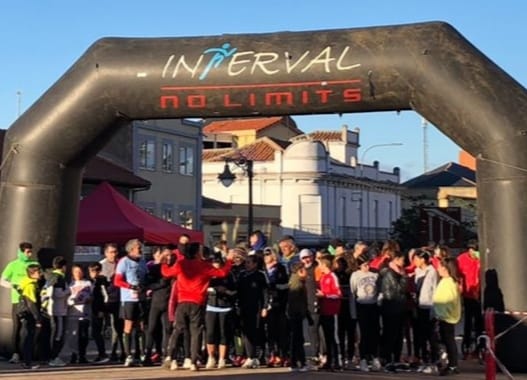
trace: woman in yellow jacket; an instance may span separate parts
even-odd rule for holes
[[[460,279],[456,258],[447,257],[442,259],[437,269],[440,279],[433,297],[433,303],[434,313],[439,323],[439,330],[441,339],[445,345],[446,350],[448,357],[448,366],[439,369],[439,374],[443,375],[459,373],[457,366],[458,364],[458,354],[455,339],[455,327],[461,317],[461,308]]]

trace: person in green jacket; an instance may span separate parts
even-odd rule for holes
[[[438,273],[441,278],[437,286],[433,296],[433,310],[439,324],[439,330],[441,339],[445,345],[448,358],[448,366],[444,366],[439,369],[439,374],[443,375],[459,373],[457,366],[458,364],[458,354],[455,339],[455,327],[461,317],[460,275],[456,259],[451,257],[447,257],[442,259],[437,269]]]
[[[10,363],[18,363],[20,360],[20,335],[21,325],[20,320],[16,315],[17,305],[20,300],[20,295],[16,288],[20,286],[22,279],[27,278],[26,268],[30,265],[39,263],[33,259],[33,248],[31,243],[27,242],[23,242],[19,244],[19,248],[16,259],[8,263],[2,273],[0,279],[0,286],[6,287],[11,289],[12,314],[13,326],[13,354],[10,360]]]

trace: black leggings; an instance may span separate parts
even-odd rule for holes
[[[329,316],[321,315],[320,318],[320,323],[322,327],[326,344],[326,348],[327,366],[334,368],[339,366],[339,360],[338,362],[339,352],[338,329],[338,315],[333,315]]]
[[[382,321],[383,325],[381,354],[386,363],[395,363],[399,361],[401,356],[403,339],[404,317],[404,312],[399,313],[382,313]]]
[[[246,311],[245,313],[241,315],[242,330],[244,342],[245,350],[246,348],[247,357],[251,359],[256,358],[256,348],[260,343],[260,316],[258,311],[255,311],[252,313]]]
[[[156,351],[161,354],[167,351],[168,341],[171,331],[171,327],[168,318],[168,314],[166,306],[160,307],[152,305],[149,311],[147,328],[146,343],[146,355],[149,356],[153,350],[154,344],[156,347]],[[159,332],[161,328],[161,339],[159,339]]]
[[[416,356],[423,360],[424,363],[434,363],[439,359],[438,354],[438,349],[437,340],[434,336],[435,332],[435,322],[431,317],[431,309],[419,308],[417,310],[417,324],[416,335],[414,338],[417,344],[416,349]],[[430,344],[430,353],[427,348],[427,344]]]
[[[268,315],[265,319],[266,329],[266,335],[269,353],[283,358],[287,356],[289,349],[288,350],[289,343],[288,322],[285,316],[285,310],[282,308],[273,308],[268,311]]]
[[[349,300],[345,299],[341,304],[341,308],[338,317],[338,332],[340,353],[343,359],[347,359],[351,360],[355,353],[355,338],[357,322],[357,319],[352,319],[350,312],[350,307]]]
[[[231,312],[219,312],[207,311],[205,318],[206,343],[210,345],[227,345],[232,339],[232,327],[231,329],[232,319]]]
[[[445,346],[448,357],[449,365],[451,367],[457,367],[458,363],[458,355],[457,348],[455,340],[455,325],[448,323],[444,321],[439,321],[439,326],[440,336],[442,341]]]
[[[359,347],[361,359],[371,360],[374,358],[378,357],[379,343],[379,331],[380,327],[379,322],[379,313],[377,304],[361,304],[357,303],[357,313],[360,330],[360,347]]]

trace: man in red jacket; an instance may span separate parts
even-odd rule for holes
[[[185,330],[190,332],[190,339],[191,363],[190,370],[194,371],[198,370],[197,363],[200,346],[200,337],[203,330],[206,298],[210,279],[214,277],[221,278],[227,276],[232,265],[232,253],[229,253],[225,265],[220,268],[215,268],[211,262],[205,260],[209,253],[209,249],[197,243],[191,243],[186,247],[184,247],[183,258],[178,260],[175,265],[171,266],[164,264],[161,266],[162,276],[170,278],[177,278],[177,294],[178,304],[176,310],[175,321],[174,340],[176,343]],[[177,369],[178,365],[174,358],[167,357],[164,362],[170,362],[170,369]]]
[[[477,338],[483,331],[483,326],[480,289],[480,261],[478,247],[478,243],[475,239],[471,239],[467,244],[467,251],[459,255],[457,259],[460,272],[462,279],[463,289],[462,293],[464,305],[464,331],[462,347],[463,353],[466,358],[469,355],[472,342],[472,334],[473,329]]]

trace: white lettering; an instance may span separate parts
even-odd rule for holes
[[[331,57],[331,47],[329,46],[324,49],[312,60],[310,61],[308,65],[301,70],[301,72],[305,72],[311,69],[312,66],[316,64],[323,64],[324,66],[325,72],[327,73],[331,72],[330,65],[329,67],[330,62],[335,60],[336,59]]]
[[[228,70],[228,75],[231,76],[236,76],[240,74],[244,71],[245,71],[247,67],[243,67],[237,71],[233,71],[233,66],[241,64],[246,64],[251,62],[251,60],[249,59],[242,59],[238,60],[238,58],[242,56],[253,55],[255,51],[245,51],[247,52],[235,53],[229,63]]]
[[[309,55],[310,51],[308,50],[302,54],[298,60],[294,61],[294,63],[290,64],[291,59],[291,55],[287,52],[285,52],[285,56],[286,70],[288,74],[292,72],[301,62],[305,57]]]
[[[273,62],[277,60],[279,56],[277,55],[279,54],[272,52],[268,52],[270,53],[259,53],[255,54],[255,60],[252,67],[251,72],[251,74],[254,74],[256,67],[260,67],[261,71],[268,75],[272,75],[277,73],[281,70],[277,69],[273,70],[266,69],[265,65]]]
[[[343,66],[342,63],[343,60],[350,48],[349,46],[346,46],[343,50],[338,60],[337,61],[336,66],[339,71],[348,70],[359,67],[362,65],[360,64],[354,64],[346,66]]]

